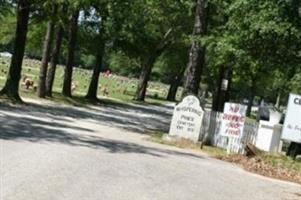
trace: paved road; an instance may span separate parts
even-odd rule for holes
[[[150,107],[136,106],[113,106],[84,108],[64,107],[56,105],[48,106],[42,105],[15,107],[0,104],[0,165],[1,185],[0,200],[125,200],[254,200],[294,200],[301,199],[301,187],[295,184],[274,180],[251,174],[231,164],[209,158],[191,151],[174,148],[152,143],[145,140],[147,136],[143,133],[165,129],[170,119],[170,108],[154,106]]]

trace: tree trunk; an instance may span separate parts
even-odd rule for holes
[[[18,1],[17,10],[17,24],[15,37],[14,48],[14,54],[13,54],[7,79],[7,80],[4,87],[1,91],[0,93],[1,95],[5,95],[11,99],[17,101],[21,101],[21,99],[19,95],[19,84],[21,77],[22,64],[24,55],[28,25],[29,16],[30,10],[30,0],[20,0]]]
[[[246,114],[249,118],[250,117],[252,112],[253,103],[254,99],[254,95],[252,93],[249,97],[248,102]]]
[[[281,92],[279,91],[277,95],[277,97],[275,105],[276,108],[280,109],[281,104],[280,106],[281,102]]]
[[[170,82],[170,87],[168,92],[167,99],[169,101],[174,101],[176,100],[176,96],[179,85],[180,86],[184,71],[183,69],[183,67],[179,73],[178,71],[178,73],[174,78],[173,76]]]
[[[138,86],[136,93],[136,95],[134,99],[137,101],[144,101],[145,99],[148,83],[152,69],[153,66],[156,59],[156,55],[151,55],[151,56],[147,58],[143,65],[141,74],[140,74]]]
[[[94,67],[92,76],[88,91],[86,97],[88,99],[93,100],[97,100],[97,93],[99,80],[99,76],[102,64],[104,54],[105,50],[105,44],[101,45],[98,55],[96,57],[96,63]]]
[[[55,25],[55,17],[57,13],[57,6],[55,3],[52,8],[52,12],[50,21],[48,22],[46,35],[45,38],[43,48],[43,54],[42,58],[40,71],[39,78],[39,82],[37,90],[37,93],[38,97],[43,98],[47,97],[46,96],[46,80],[48,65],[49,60],[50,56],[50,51],[53,38],[53,34]]]
[[[251,82],[250,95],[249,94],[247,109],[246,114],[249,118],[251,115],[252,109],[255,96],[255,87],[256,89],[255,82],[256,84],[255,79],[256,78],[252,78]]]
[[[172,84],[171,84],[168,92],[167,99],[169,101],[174,101],[176,100],[176,96],[178,88],[180,84],[180,80],[178,79]]]
[[[203,68],[204,68],[205,60],[205,49],[199,41],[194,40],[191,47],[189,55],[189,61],[187,65],[186,74],[186,79],[184,83],[184,89],[183,94],[182,94],[184,98],[187,95],[192,94],[196,95],[198,94],[199,84],[201,80],[201,76]],[[195,22],[194,26],[193,35],[194,37],[203,36],[206,32],[206,0],[197,0],[196,10],[195,17]]]
[[[146,94],[147,87],[148,83],[151,73],[153,66],[157,58],[162,54],[165,49],[169,44],[169,43],[168,39],[172,31],[172,29],[169,29],[162,40],[151,55],[147,57],[143,63],[141,74],[140,74],[138,86],[134,100],[139,101],[144,101]]]
[[[70,97],[72,96],[71,92],[72,76],[73,71],[74,57],[76,44],[78,27],[78,22],[79,12],[77,9],[71,17],[70,22],[69,34],[68,51],[67,61],[65,69],[64,80],[62,94],[65,96]]]
[[[56,67],[57,65],[61,47],[63,36],[63,29],[62,25],[58,25],[57,27],[56,34],[55,46],[54,47],[51,54],[50,67],[48,71],[46,82],[46,96],[52,97],[52,91],[55,75],[56,71]]]
[[[221,67],[219,72],[218,85],[213,99],[212,110],[218,112],[223,112],[225,102],[229,101],[230,97],[230,87],[232,80],[232,68],[230,67]]]

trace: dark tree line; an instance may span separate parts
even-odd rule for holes
[[[37,95],[42,98],[51,97],[57,64],[62,52],[62,47],[65,41],[66,61],[64,77],[62,88],[62,94],[67,97],[72,97],[72,80],[76,51],[82,49],[95,57],[93,71],[86,98],[93,100],[97,99],[99,77],[105,58],[111,50],[120,51],[129,58],[136,59],[140,66],[140,74],[134,100],[144,101],[147,93],[148,83],[152,76],[153,69],[157,62],[164,60],[166,56],[173,56],[167,63],[167,69],[160,69],[167,72],[170,67],[167,78],[170,88],[167,96],[167,100],[175,100],[178,88],[183,85],[183,96],[191,94],[199,95],[200,83],[207,84],[212,94],[212,109],[216,111],[222,111],[225,102],[230,100],[241,101],[248,98],[248,116],[251,116],[251,109],[255,100],[259,98],[274,101],[277,108],[286,103],[288,94],[292,92],[297,93],[301,91],[300,51],[301,47],[301,2],[297,0],[286,1],[276,0],[269,0],[256,2],[241,0],[227,0],[223,1],[213,0],[186,0],[182,1],[166,0],[137,1],[123,0],[85,0],[81,1],[71,0],[66,1],[54,0],[50,1],[30,0],[9,1],[4,0],[0,2],[0,19],[15,8],[16,20],[15,36],[12,43],[13,53],[5,85],[0,92],[0,96],[5,96],[16,101],[21,101],[19,93],[22,65],[26,44],[29,21],[36,17],[47,24],[42,50],[42,58],[38,82]],[[180,43],[183,50],[190,49],[180,62],[169,62],[177,59],[177,55],[169,53]],[[79,46],[79,30],[87,29],[86,41]],[[93,15],[95,19],[86,23],[81,18],[87,19]],[[295,152],[297,148],[292,148],[291,152]]]
[[[58,59],[60,55],[62,45],[63,37],[68,38],[66,62],[62,92],[65,97],[72,97],[72,77],[79,26],[79,13],[86,8],[93,7],[99,13],[100,23],[98,27],[98,36],[94,38],[97,40],[98,47],[95,53],[96,61],[86,98],[91,99],[97,99],[97,93],[100,71],[105,53],[106,40],[108,30],[112,27],[106,27],[105,21],[106,17],[114,18],[108,15],[115,15],[106,10],[108,5],[113,3],[110,1],[103,1],[106,3],[100,3],[92,0],[90,1],[84,1],[83,5],[71,1],[63,3],[59,1],[50,1],[38,7],[48,15],[47,20],[47,28],[42,50],[42,58],[38,82],[37,94],[40,98],[51,97],[52,91]],[[18,12],[17,13],[17,26],[15,48],[9,75],[6,84],[1,93],[13,99],[20,100],[19,93],[19,84],[21,75],[22,63],[26,41],[26,35],[31,8],[36,7],[39,1],[29,1],[17,1]],[[167,25],[167,29],[162,38],[156,39],[158,43],[153,42],[150,46],[149,52],[142,56],[142,67],[135,99],[139,101],[144,101],[148,84],[154,64],[162,54],[177,38],[176,34],[180,32],[179,25],[175,28],[171,26]],[[178,75],[177,87],[172,86],[168,99],[173,101],[177,88],[181,81],[182,73]],[[156,6],[167,6],[163,9],[169,9],[168,7],[171,1],[167,0],[161,5],[161,2],[154,0]],[[69,13],[68,21],[61,16]],[[156,13],[158,8],[154,7],[152,11]],[[134,8],[144,5],[137,3]],[[177,7],[182,4],[176,3],[173,7]],[[114,28],[121,31],[123,24],[118,28]],[[163,20],[158,16],[158,21]],[[129,32],[125,32],[126,38]],[[136,19],[141,20],[138,15]],[[129,13],[122,13],[125,16]],[[142,35],[141,41],[144,43]],[[198,5],[202,1],[198,1]],[[50,67],[47,66],[50,62]]]
[[[167,100],[174,100],[179,86],[183,86],[183,96],[190,94],[198,95],[200,88],[200,83],[207,84],[213,98],[212,109],[221,112],[225,101],[233,100],[240,101],[244,98],[249,99],[248,110],[249,115],[255,98],[277,98],[277,105],[283,104],[294,83],[298,78],[297,73],[300,59],[298,55],[300,48],[300,12],[300,2],[296,1],[278,3],[273,1],[258,2],[253,4],[245,3],[241,0],[226,1],[222,3],[218,1],[195,0],[191,1],[153,0],[148,3],[137,1],[105,0],[100,2],[95,0],[75,1],[57,1],[21,0],[14,4],[9,1],[0,4],[4,9],[9,5],[16,8],[17,21],[16,34],[14,42],[15,49],[6,83],[0,93],[12,98],[21,100],[18,93],[27,31],[29,17],[41,16],[39,20],[47,23],[42,50],[42,59],[38,83],[37,93],[40,98],[51,97],[57,62],[62,55],[62,48],[64,43],[64,59],[66,63],[62,90],[62,94],[67,97],[72,97],[72,78],[76,52],[86,51],[95,58],[92,76],[86,96],[89,99],[97,99],[99,76],[107,55],[113,51],[122,51],[127,57],[136,59],[140,64],[140,73],[137,90],[134,98],[139,101],[144,101],[148,87],[148,83],[152,78],[153,69],[157,62],[164,60],[169,51],[181,42],[183,50],[190,46],[185,56],[181,56],[187,63],[175,64],[178,69],[170,71],[170,89],[167,96]],[[78,43],[79,32],[87,28],[86,42]],[[285,80],[265,79],[265,75],[285,78]],[[84,21],[93,15],[97,19],[88,23]],[[268,88],[263,96],[262,88]],[[170,63],[170,68],[174,68],[174,62]],[[227,88],[222,87],[227,82]]]

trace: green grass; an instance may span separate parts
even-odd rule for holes
[[[177,147],[185,149],[191,149],[196,150],[202,152],[204,152],[213,157],[222,156],[226,156],[227,154],[225,150],[218,148],[210,146],[203,146],[201,149],[201,144],[195,143],[189,140],[183,139],[182,139],[175,141],[165,141],[163,138],[162,140],[163,136],[167,133],[158,132],[160,133],[156,133],[152,134],[149,140],[153,142]]]
[[[203,151],[210,155],[210,156],[215,157],[226,156],[227,154],[226,150],[220,148],[209,146],[204,146],[202,150]]]
[[[63,80],[64,70],[63,66],[58,66],[54,83],[53,91],[55,95],[52,100],[64,103],[77,104],[75,103],[84,104],[85,102],[81,97],[85,96],[89,86],[92,71],[78,68],[74,68],[73,75],[73,81],[77,86],[77,87],[73,94],[74,97],[73,100],[67,99],[60,95],[61,89],[63,84]],[[131,102],[138,103],[133,101],[134,94],[137,88],[138,79],[131,79],[115,75],[107,77],[100,75],[98,95],[100,99],[104,98],[100,88],[107,87],[108,91],[108,97],[112,99],[116,99],[120,100],[124,102]],[[150,82],[145,102],[153,104],[159,104],[166,103],[166,98],[169,86],[158,82]],[[37,85],[40,65],[40,61],[29,59],[24,59],[22,69],[22,78],[26,76],[35,82],[35,85]],[[9,58],[0,57],[0,89],[4,85],[7,74],[9,68],[10,60]],[[20,93],[21,97],[36,98],[36,95],[33,90],[26,90],[23,85],[20,88]],[[180,96],[180,92],[179,90],[178,99]],[[122,92],[126,89],[126,93]]]
[[[297,172],[301,173],[301,162],[296,161],[291,158],[287,156],[281,155],[274,155],[266,154],[262,154],[257,157],[259,157],[264,161],[267,163],[271,164],[272,166],[286,169],[291,170],[297,171]]]

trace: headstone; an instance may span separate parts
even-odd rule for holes
[[[199,140],[201,129],[204,112],[202,108],[200,107],[200,103],[197,97],[193,96],[188,96],[184,98],[182,102],[175,107],[174,111],[170,128],[169,135],[172,136],[188,139],[193,141],[196,142]]]
[[[224,112],[221,124],[220,133],[220,135],[235,138],[239,138],[241,137],[243,133],[244,123],[245,123],[247,106],[239,104],[233,103],[226,103],[224,108]]]
[[[288,106],[282,133],[282,139],[287,140],[292,142],[301,143],[301,97],[300,95],[290,94]]]
[[[261,105],[258,110],[257,117],[257,121],[263,120],[265,121],[269,121],[270,112],[268,107],[264,105]]]
[[[4,57],[11,58],[12,56],[12,54],[8,52],[0,52],[0,57]]]
[[[227,91],[228,89],[229,81],[226,79],[222,79],[221,90],[223,91]]]
[[[297,155],[295,159],[296,161],[301,162],[301,155]]]

